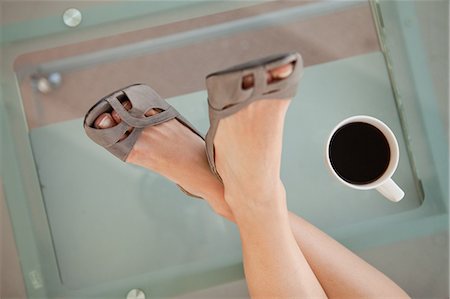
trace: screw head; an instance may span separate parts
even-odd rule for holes
[[[72,8],[70,8],[66,10],[63,15],[63,20],[66,25],[70,27],[76,27],[81,23],[82,17],[81,13],[78,9]]]
[[[146,297],[145,293],[140,289],[138,289],[137,288],[129,291],[126,297],[126,299],[145,299]]]
[[[48,75],[48,80],[52,86],[52,87],[56,87],[60,86],[61,82],[62,82],[62,78],[61,74],[57,72],[54,72]]]

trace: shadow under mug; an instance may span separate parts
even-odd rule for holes
[[[391,178],[397,168],[399,160],[399,150],[398,143],[395,136],[388,126],[381,121],[371,116],[360,115],[347,118],[336,125],[330,134],[326,144],[326,153],[325,160],[331,174],[341,182],[349,187],[360,190],[366,190],[375,189],[388,199],[394,202],[400,201],[404,196],[404,192]],[[349,125],[354,123],[364,123],[372,126],[379,130],[384,135],[389,147],[389,160],[387,166],[382,174],[378,176],[375,180],[365,183],[359,183],[357,184],[345,179],[338,174],[339,171],[335,169],[331,160],[330,153],[330,144],[332,147],[332,140],[336,133],[345,126]],[[349,140],[347,146],[351,146],[351,140]],[[353,158],[347,156],[347,160]]]

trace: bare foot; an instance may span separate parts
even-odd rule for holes
[[[158,125],[148,127],[143,130],[128,156],[126,162],[141,166],[155,171],[181,186],[190,193],[204,198],[219,197],[212,191],[219,190],[223,187],[211,173],[209,167],[205,154],[204,142],[199,136],[195,134],[188,128],[177,120],[174,119]],[[95,127],[101,129],[112,127],[121,122],[120,116],[114,110],[110,113],[103,113],[94,122]],[[122,103],[126,110],[131,110],[131,102],[127,101]],[[147,117],[158,113],[159,111],[152,109],[145,113]],[[128,134],[125,134],[122,139],[126,138]]]
[[[284,206],[285,202],[273,203],[275,198],[284,197],[284,187],[280,179],[280,169],[283,131],[285,115],[291,99],[281,100],[264,99],[254,102],[236,113],[221,120],[218,127],[214,142],[215,146],[215,154],[217,169],[225,185],[225,199],[233,211],[244,211],[248,208],[253,208],[257,206],[265,206],[272,204]],[[286,78],[293,72],[293,64],[288,64],[272,70],[268,71],[268,82]],[[243,87],[251,87],[253,83],[251,77],[243,79]]]

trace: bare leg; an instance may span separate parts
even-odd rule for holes
[[[215,140],[215,152],[217,168],[223,180],[225,188],[224,198],[232,210],[241,235],[245,275],[251,297],[284,298],[326,298],[325,293],[315,275],[297,244],[290,228],[284,188],[280,178],[281,145],[285,114],[289,104],[289,100],[262,100],[253,103],[235,114],[220,121]],[[270,111],[270,122],[267,122],[267,111]]]
[[[292,230],[299,246],[311,267],[318,278],[329,298],[410,298],[402,289],[386,276],[342,245],[320,230],[305,220],[294,214],[290,213],[289,217]]]
[[[206,199],[215,212],[235,223],[235,218],[224,198],[224,187],[211,173],[206,159],[203,140],[175,120],[154,127],[147,128],[139,139],[127,161],[142,166],[157,172],[182,186],[189,191]],[[293,213],[289,213],[289,224],[296,241],[303,254],[319,280],[329,298],[408,298],[407,294],[387,277],[327,235]],[[107,128],[115,125],[121,120],[113,112],[113,117],[106,113],[97,119],[96,124],[97,128]],[[178,153],[177,148],[183,148],[183,156]],[[162,135],[167,142],[160,142]],[[179,165],[179,167],[173,167],[171,163]],[[181,147],[172,147],[176,143]],[[268,226],[268,222],[262,221],[261,222]],[[280,195],[282,202],[284,194]],[[192,176],[193,171],[196,175]]]

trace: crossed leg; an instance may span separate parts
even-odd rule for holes
[[[243,246],[243,254],[246,277],[251,295],[255,297],[286,297],[375,298],[408,298],[407,294],[390,279],[327,235],[303,219],[287,211],[284,187],[279,177],[282,133],[285,113],[289,104],[288,100],[276,101],[263,100],[254,103],[235,114],[221,121],[215,140],[217,167],[226,188],[211,173],[206,159],[203,140],[194,134],[187,128],[175,120],[145,129],[129,155],[127,161],[153,170],[182,186],[191,193],[199,195],[206,199],[215,212],[238,224]],[[94,124],[99,128],[114,127],[121,119],[114,113],[100,115]],[[282,78],[289,75],[289,65],[270,71],[267,79]],[[268,125],[266,121],[269,110],[273,121]],[[149,115],[158,111],[149,111]],[[130,103],[124,103],[125,107]]]

